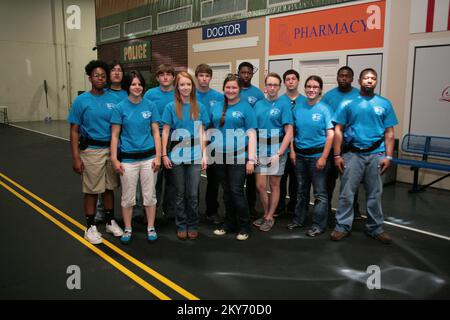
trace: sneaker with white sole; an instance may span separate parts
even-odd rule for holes
[[[115,220],[111,220],[111,224],[106,224],[106,232],[108,233],[112,233],[115,237],[119,237],[123,235],[123,231],[119,225],[117,224]]]
[[[85,231],[84,238],[92,244],[98,244],[102,243],[102,237],[100,231],[99,233],[95,225],[93,225],[90,227]]]
[[[152,229],[148,229],[147,232],[147,239],[150,243],[155,242],[158,238],[158,236],[155,229],[153,227]]]
[[[263,223],[261,224],[259,229],[260,231],[267,232],[271,230],[274,225],[274,219],[265,219]]]
[[[120,239],[121,243],[127,245],[125,244],[129,244],[132,238],[132,232],[131,232],[127,230],[125,230],[125,231],[121,237]]]
[[[249,234],[245,233],[239,233],[236,237],[236,239],[240,241],[244,241],[248,239],[249,238]]]
[[[215,229],[213,233],[218,236],[222,236],[226,234],[228,232],[224,229]]]

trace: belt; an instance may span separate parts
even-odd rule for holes
[[[156,148],[152,148],[141,152],[120,152],[120,158],[123,159],[142,159],[150,157],[156,154],[155,149]]]
[[[295,152],[301,155],[312,155],[323,152],[324,146],[320,147],[312,148],[307,148],[301,149],[297,147],[294,144],[294,148]]]
[[[79,140],[79,148],[80,150],[84,150],[89,146],[94,146],[109,147],[110,145],[110,141],[104,141],[96,140],[80,135]]]
[[[362,149],[360,148],[355,147],[352,143],[349,144],[348,149],[350,152],[357,153],[365,153],[370,152],[377,149],[382,143],[384,140],[384,135],[382,138],[378,140],[373,144],[370,147]]]

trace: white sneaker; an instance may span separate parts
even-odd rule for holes
[[[217,229],[213,231],[214,234],[220,236],[222,236],[226,234],[228,232],[224,229]]]
[[[100,232],[98,232],[96,226],[92,225],[89,229],[88,228],[85,232],[84,238],[92,244],[98,244],[102,243],[102,237]]]
[[[120,237],[122,236],[124,232],[123,231],[120,227],[115,221],[116,220],[111,220],[111,224],[106,224],[106,231],[107,233],[111,233],[116,237]]]

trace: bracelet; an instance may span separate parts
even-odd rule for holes
[[[337,158],[341,158],[341,155],[335,155],[332,157]]]
[[[257,163],[256,159],[250,159],[249,157],[248,162],[255,164]]]
[[[162,158],[167,157],[167,155],[163,155],[161,156]]]
[[[385,158],[389,160],[393,160],[393,157],[391,156],[385,156]]]

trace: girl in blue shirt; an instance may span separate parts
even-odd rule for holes
[[[281,99],[277,96],[281,86],[281,77],[275,73],[269,73],[265,79],[267,98],[259,101],[254,106],[257,119],[258,133],[258,154],[259,164],[256,169],[256,184],[264,210],[264,216],[252,222],[254,226],[258,227],[260,231],[268,231],[274,226],[274,214],[279,201],[280,191],[280,182],[284,171],[287,158],[287,153],[293,134],[293,123],[291,109],[291,103],[286,99]],[[271,193],[267,194],[267,185],[269,182]]]
[[[129,95],[127,99],[122,101],[113,112],[111,119],[112,128],[111,145],[111,156],[114,169],[119,173],[122,185],[122,195],[121,202],[125,231],[121,238],[122,244],[128,244],[132,237],[132,228],[131,224],[133,207],[136,203],[136,186],[140,177],[144,205],[147,218],[147,241],[154,242],[158,237],[154,225],[157,199],[155,188],[157,174],[161,163],[161,145],[159,131],[159,123],[160,117],[156,105],[142,98],[145,85],[145,81],[139,71],[131,71],[125,81],[125,86]],[[120,149],[118,147],[120,138]]]
[[[167,105],[162,118],[163,127],[162,142],[162,157],[165,168],[171,170],[176,192],[175,197],[177,237],[181,240],[189,239],[193,240],[197,239],[199,218],[198,207],[198,189],[201,170],[205,170],[207,166],[207,159],[205,151],[204,129],[209,126],[209,119],[207,111],[202,104],[197,102],[195,84],[191,75],[186,72],[180,72],[175,78],[175,97],[174,102]]]
[[[224,102],[214,105],[211,115],[211,120],[215,138],[210,145],[214,148],[217,178],[221,182],[224,192],[224,201],[226,209],[225,221],[221,228],[215,230],[214,234],[221,236],[231,232],[238,232],[236,240],[248,240],[251,230],[249,207],[244,191],[244,185],[247,174],[253,174],[256,161],[256,119],[254,111],[250,104],[241,100],[239,95],[241,84],[238,76],[230,74],[225,80],[223,85],[224,97]],[[248,161],[246,149],[248,139]]]
[[[312,237],[322,234],[325,230],[327,222],[328,212],[327,173],[330,164],[327,160],[332,144],[334,135],[333,126],[331,122],[331,117],[328,105],[320,101],[323,87],[323,82],[321,78],[313,75],[307,78],[305,84],[306,102],[301,103],[294,108],[293,113],[295,136],[293,143],[291,145],[291,158],[296,167],[296,172],[298,183],[298,202],[295,210],[293,223],[287,226],[289,229],[304,226],[306,221],[309,205],[309,197],[310,187],[312,183],[315,198],[312,216],[312,227],[307,231],[306,235]]]

